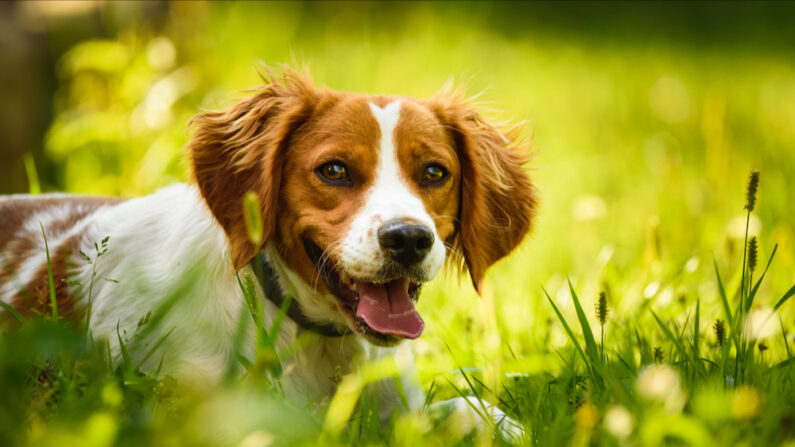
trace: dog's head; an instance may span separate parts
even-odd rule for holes
[[[269,242],[283,264],[313,290],[312,297],[297,297],[302,308],[310,317],[348,326],[374,343],[384,345],[419,336],[425,326],[414,306],[422,284],[434,277],[447,259],[464,262],[477,289],[488,267],[514,249],[529,230],[535,207],[534,190],[512,141],[474,112],[468,103],[453,93],[442,93],[429,100],[353,94],[316,89],[304,76],[288,70],[281,80],[272,80],[245,99],[227,110],[202,114],[195,118],[196,132],[188,147],[194,170],[194,177],[209,207],[228,236],[235,269],[243,268]],[[243,199],[250,190],[258,196],[264,236],[259,244],[252,243],[244,216]]]

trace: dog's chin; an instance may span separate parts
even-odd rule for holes
[[[380,330],[376,329],[358,314],[361,297],[356,285],[364,283],[368,287],[389,289],[399,284],[406,289],[412,308],[417,303],[422,285],[427,279],[419,272],[388,266],[382,269],[377,276],[367,278],[355,277],[336,267],[335,263],[328,259],[324,259],[324,251],[316,244],[310,240],[304,238],[304,245],[307,254],[310,258],[327,288],[336,299],[337,306],[351,330],[374,345],[388,347],[397,345],[407,338],[416,338],[420,334],[392,333],[388,330]]]

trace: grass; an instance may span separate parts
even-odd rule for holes
[[[742,264],[745,270],[736,293],[728,294],[716,260],[714,266],[723,319],[702,326],[701,297],[696,299],[694,313],[681,319],[662,316],[649,305],[631,317],[608,317],[607,292],[601,291],[593,314],[600,327],[599,343],[573,283],[566,281],[576,319],[565,317],[561,301],[542,291],[569,341],[562,349],[552,348],[559,360],[556,366],[542,365],[534,372],[488,373],[489,364],[463,366],[448,347],[455,370],[433,372],[428,392],[429,401],[445,396],[473,396],[472,409],[482,415],[486,399],[523,424],[527,437],[509,441],[524,445],[702,445],[725,444],[778,445],[793,439],[792,414],[795,395],[792,380],[795,366],[782,320],[778,317],[785,355],[775,360],[752,317],[754,300],[777,252],[774,248],[761,275],[753,282],[758,247],[754,238]],[[136,363],[128,353],[128,345],[142,341],[181,297],[178,291],[165,307],[143,317],[135,334],[117,334],[121,347],[120,359],[110,359],[106,341],[95,341],[88,331],[88,318],[80,328],[59,320],[54,299],[51,314],[27,319],[12,311],[22,326],[0,335],[0,384],[7,394],[0,407],[4,429],[0,435],[2,445],[126,445],[184,443],[203,445],[366,445],[370,444],[477,445],[509,442],[495,436],[496,425],[471,431],[450,412],[408,411],[393,414],[386,425],[379,423],[378,396],[369,386],[381,380],[400,380],[397,375],[408,367],[404,360],[390,357],[363,366],[351,375],[338,377],[339,389],[330,400],[307,405],[285,400],[280,390],[281,364],[290,352],[276,352],[274,342],[286,309],[268,327],[262,319],[262,299],[256,295],[251,275],[238,279],[248,303],[236,346],[241,347],[246,325],[252,322],[259,328],[254,358],[247,358],[239,351],[230,361],[228,378],[216,389],[189,390],[170,377],[160,377],[159,368],[144,374],[140,367],[155,354],[170,333],[155,341]],[[495,347],[505,355],[503,370],[533,371],[507,341]],[[95,255],[80,254],[94,266],[109,249],[109,237],[95,245]],[[773,310],[781,308],[795,293],[795,285],[780,297]],[[652,317],[654,325],[640,323],[646,313]],[[234,372],[238,363],[244,367],[243,378]],[[86,288],[91,292],[96,274]]]
[[[530,169],[543,199],[534,234],[517,253],[489,271],[481,298],[464,281],[444,276],[425,287],[418,307],[427,324],[423,337],[413,342],[414,364],[430,402],[467,394],[498,405],[527,428],[526,445],[793,445],[793,343],[795,339],[795,230],[791,193],[795,188],[795,133],[792,129],[795,70],[789,50],[793,27],[771,26],[753,7],[702,4],[700,12],[722,18],[707,23],[662,4],[600,5],[565,20],[553,6],[506,4],[394,4],[386,15],[375,5],[267,3],[173,3],[161,25],[138,26],[138,15],[116,10],[126,4],[107,2],[102,36],[65,44],[65,32],[53,30],[56,92],[43,151],[35,151],[25,164],[30,191],[61,191],[133,197],[187,177],[180,149],[186,140],[185,123],[197,110],[227,106],[235,91],[258,83],[253,66],[260,58],[271,64],[294,59],[310,61],[316,84],[344,90],[427,97],[452,76],[482,96],[486,117],[529,119],[537,149]],[[471,434],[447,411],[396,414],[384,428],[378,422],[378,396],[367,386],[406,368],[405,359],[387,359],[361,368],[356,374],[335,376],[342,390],[330,399],[306,405],[282,399],[279,381],[282,361],[313,340],[307,337],[283,353],[273,350],[274,327],[260,325],[255,352],[229,356],[227,379],[214,389],[190,389],[170,378],[141,373],[138,361],[110,360],[103,342],[48,315],[27,319],[10,315],[19,328],[0,335],[0,445],[491,445],[493,426]],[[128,346],[145,337],[179,298],[177,293],[168,307],[144,317],[136,334],[119,334]],[[742,177],[754,166],[762,171],[757,201],[749,211]],[[248,293],[253,316],[241,315],[240,347],[246,324],[257,322],[257,299]],[[749,241],[757,241],[757,263],[750,272]],[[591,312],[604,290],[606,312]],[[784,5],[773,15],[791,21]],[[159,362],[157,349],[152,349],[149,362]],[[656,22],[674,26],[662,34]],[[269,30],[252,38],[251,30]]]

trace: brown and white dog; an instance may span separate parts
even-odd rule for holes
[[[159,308],[174,293],[182,296],[148,339],[152,342],[172,330],[157,354],[144,363],[143,370],[154,370],[162,363],[162,373],[190,379],[219,380],[234,353],[236,333],[247,307],[237,276],[264,269],[259,286],[266,295],[265,318],[272,321],[284,294],[294,297],[294,305],[280,330],[278,347],[292,346],[304,331],[318,331],[317,340],[287,360],[284,381],[288,396],[311,399],[334,394],[336,371],[349,372],[357,361],[391,354],[402,339],[419,337],[425,325],[415,307],[421,285],[435,276],[447,259],[464,263],[477,289],[488,267],[517,247],[529,230],[537,199],[515,142],[482,119],[459,95],[446,91],[429,100],[354,94],[314,88],[305,76],[288,70],[281,79],[272,80],[226,111],[203,113],[194,119],[196,131],[187,148],[195,182],[171,186],[143,198],[124,200],[53,195],[0,197],[0,299],[25,315],[50,311],[48,272],[42,227],[47,236],[59,313],[79,319],[89,306],[86,290],[91,282],[90,328],[95,338],[107,338],[114,356],[120,356],[117,333],[132,335],[144,315]],[[257,195],[261,219],[245,220],[244,198],[249,191]],[[93,265],[80,252],[90,254],[108,236],[110,249]],[[383,384],[380,402],[387,407],[399,401],[392,385]],[[142,347],[129,355],[142,359],[146,350]],[[252,242],[251,233],[262,233],[259,243]],[[261,222],[261,228],[250,228],[251,222]]]

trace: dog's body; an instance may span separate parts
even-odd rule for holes
[[[135,364],[148,352],[145,346],[150,346],[171,332],[156,352],[141,368],[147,372],[161,368],[161,373],[194,382],[218,382],[234,360],[236,331],[251,318],[231,260],[226,236],[211,214],[196,187],[181,184],[171,186],[145,197],[123,201],[71,197],[67,199],[62,195],[16,196],[0,199],[0,208],[4,216],[25,216],[11,229],[12,218],[4,220],[3,234],[17,234],[16,238],[4,245],[5,252],[22,261],[18,270],[3,280],[2,298],[28,315],[34,310],[49,312],[49,286],[45,245],[40,225],[45,229],[58,291],[58,308],[62,318],[79,319],[88,305],[87,290],[96,272],[91,295],[92,311],[90,326],[95,338],[109,340],[114,358],[120,358],[117,330],[123,339],[141,348],[130,351]],[[333,394],[336,376],[350,372],[355,360],[365,360],[391,353],[395,348],[370,347],[355,335],[318,338],[296,352],[285,365],[284,387],[288,397],[308,402]],[[264,251],[285,285],[296,297],[306,296],[307,283],[291,284],[287,278],[293,275],[274,255],[271,245]],[[284,351],[293,345],[304,330],[287,317],[282,324],[276,350]],[[173,305],[159,324],[141,340],[136,340],[140,321],[150,313],[169,305],[172,299]],[[78,252],[96,257],[95,245],[110,235],[108,250],[93,264],[88,263]],[[268,328],[279,309],[270,301],[265,301],[265,320]],[[246,339],[248,346],[254,346],[254,325],[248,324]],[[250,265],[239,271],[240,278],[252,274]],[[86,293],[65,293],[76,286]],[[383,397],[396,399],[398,395],[386,393]],[[68,277],[69,283],[60,281]]]
[[[395,353],[401,339],[418,337],[425,325],[414,307],[422,283],[432,278],[450,256],[462,257],[477,288],[489,266],[512,250],[527,233],[535,204],[533,190],[510,141],[449,93],[424,102],[408,98],[371,97],[315,89],[298,75],[289,73],[282,84],[273,82],[229,110],[198,116],[196,134],[188,147],[196,184],[172,186],[145,197],[125,201],[55,195],[0,198],[0,263],[0,298],[24,314],[50,312],[50,286],[42,227],[47,239],[59,313],[67,318],[84,319],[85,310],[91,308],[89,325],[94,337],[109,339],[113,355],[118,358],[121,340],[143,334],[131,353],[135,362],[144,358],[153,344],[165,340],[141,368],[192,380],[219,381],[238,352],[255,346],[255,328],[249,323],[242,346],[236,346],[242,321],[252,319],[240,282],[262,255],[283,294],[294,298],[302,319],[285,318],[278,335],[277,352],[294,349],[300,334],[322,326],[337,332],[320,335],[285,361],[283,383],[289,397],[314,400],[333,394],[338,376],[350,372],[357,362]],[[383,381],[379,401],[387,410],[400,402],[392,381]],[[141,329],[148,313],[167,307],[168,311],[152,330]],[[273,321],[279,310],[269,295],[264,308],[266,327]],[[421,392],[406,392],[412,407],[422,402]],[[245,220],[245,201],[258,217]]]

